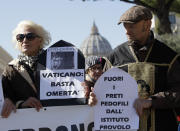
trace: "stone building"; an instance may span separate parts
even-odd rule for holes
[[[169,19],[171,28],[174,35],[180,35],[180,15],[174,12],[170,12],[169,15]],[[152,24],[152,29],[156,28],[155,27],[155,24],[157,20],[157,16],[153,15]]]
[[[80,47],[80,51],[81,50],[85,57],[90,56],[104,56],[108,54],[108,53],[112,51],[112,48],[110,44],[107,39],[106,39],[102,36],[100,34],[96,25],[95,24],[94,22],[93,25],[91,29],[91,33],[83,42]]]
[[[12,58],[0,45],[0,77],[2,73],[7,64],[12,60]]]

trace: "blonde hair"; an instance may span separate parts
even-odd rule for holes
[[[16,48],[20,49],[19,48],[18,44],[20,43],[16,40],[17,33],[18,35],[19,33],[21,29],[21,28],[26,27],[28,27],[34,30],[36,34],[42,38],[40,49],[41,49],[48,45],[48,43],[49,45],[51,41],[51,37],[49,32],[45,30],[42,26],[31,21],[25,20],[23,22],[22,20],[12,32],[12,42],[16,44]]]

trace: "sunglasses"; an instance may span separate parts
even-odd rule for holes
[[[18,42],[23,42],[24,38],[25,38],[29,41],[31,41],[35,39],[36,37],[40,37],[34,33],[28,33],[26,34],[18,34],[16,37],[16,38]]]

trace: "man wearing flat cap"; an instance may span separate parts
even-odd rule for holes
[[[154,38],[153,32],[150,30],[151,26],[151,22],[152,16],[151,12],[148,8],[141,6],[133,6],[124,13],[120,18],[118,24],[122,23],[126,31],[128,41],[122,44],[115,48],[111,54],[107,57],[111,64],[122,69],[126,71],[137,81],[138,87],[138,92],[139,98],[134,101],[134,107],[136,111],[140,118],[139,131],[166,131],[169,129],[172,131],[176,131],[177,129],[176,115],[174,114],[180,106],[180,76],[179,78],[180,70],[180,56],[174,51],[168,47],[163,43]]]
[[[139,131],[167,131],[168,129],[171,131],[177,131],[177,125],[175,112],[176,114],[180,105],[180,56],[174,51],[168,47],[163,43],[154,38],[153,32],[150,30],[151,26],[151,22],[152,16],[151,12],[148,8],[141,6],[133,6],[124,13],[120,18],[118,24],[122,23],[126,31],[128,41],[120,45],[113,50],[107,57],[112,66],[121,68],[127,72],[137,81],[138,87],[138,92],[139,98],[134,101],[134,107],[136,111],[140,118],[139,125]]]

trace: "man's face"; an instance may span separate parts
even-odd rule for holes
[[[124,26],[126,30],[126,34],[129,42],[138,41],[136,42],[141,43],[145,42],[148,36],[150,28],[151,22],[149,21],[142,20],[136,23],[123,23]]]

